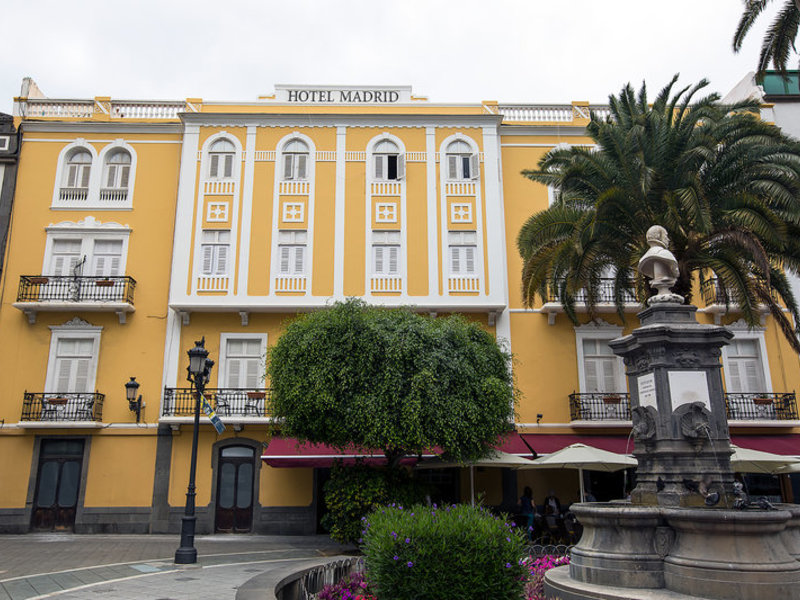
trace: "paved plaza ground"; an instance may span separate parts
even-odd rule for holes
[[[283,536],[221,535],[196,537],[199,564],[186,567],[173,565],[173,556],[179,542],[179,535],[107,535],[30,534],[0,536],[0,600],[29,600],[51,598],[62,600],[270,600],[276,583],[293,571],[331,560],[351,548],[334,543],[326,536]]]

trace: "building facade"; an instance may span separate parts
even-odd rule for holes
[[[410,87],[276,86],[274,93],[253,102],[75,100],[17,97],[14,117],[23,134],[7,262],[3,270],[0,333],[13,343],[0,393],[0,450],[6,458],[0,469],[0,531],[70,529],[81,532],[178,532],[190,462],[192,395],[185,375],[187,350],[204,337],[214,365],[207,396],[227,429],[220,435],[205,418],[200,433],[197,485],[198,532],[313,533],[317,528],[321,486],[331,460],[325,449],[300,448],[272,438],[273,426],[266,409],[265,355],[291,317],[352,296],[383,306],[413,306],[425,315],[464,313],[511,347],[519,389],[517,434],[505,444],[512,452],[545,454],[579,439],[622,450],[631,425],[623,368],[606,343],[636,326],[639,305],[630,303],[624,323],[609,304],[606,318],[574,327],[554,299],[531,308],[522,305],[516,235],[527,216],[549,205],[549,190],[519,175],[557,144],[588,144],[584,129],[593,107],[577,101],[569,105],[438,104],[414,95]],[[742,328],[735,309],[718,303],[713,286],[702,292],[701,319],[732,324],[736,337],[723,356],[732,431],[761,449],[792,448],[799,430],[793,391],[800,381],[798,360],[767,315],[760,330]],[[514,504],[522,484],[546,485],[539,475],[487,470],[476,475],[490,505]],[[457,470],[432,476],[441,488],[468,497],[468,482]],[[124,394],[131,376],[139,383],[144,408],[133,412]],[[572,474],[548,480],[567,500],[577,487]]]

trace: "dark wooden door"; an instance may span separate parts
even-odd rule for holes
[[[51,439],[42,441],[32,519],[32,530],[65,531],[74,529],[76,509],[79,491],[84,445],[84,440],[65,440]]]
[[[251,447],[239,446],[231,446],[221,450],[218,465],[218,476],[215,527],[217,532],[245,533],[251,531],[253,514],[254,464],[254,451]]]

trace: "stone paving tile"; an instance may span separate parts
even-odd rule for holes
[[[11,596],[6,592],[1,583],[0,586],[0,600],[11,600]]]
[[[12,600],[23,600],[35,596],[37,591],[25,580],[19,580],[17,581],[6,582],[2,584],[6,593],[10,596]]]
[[[47,576],[43,576],[27,580],[32,586],[38,594],[44,594],[56,591],[61,591],[66,588],[57,583],[53,578]],[[74,586],[66,586],[70,588]]]

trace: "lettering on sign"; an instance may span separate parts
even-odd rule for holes
[[[400,92],[392,90],[321,90],[287,89],[288,102],[309,103],[396,103],[400,98]]]
[[[655,381],[655,373],[650,373],[637,378],[638,395],[639,405],[644,407],[651,406],[657,410],[658,410]]]

